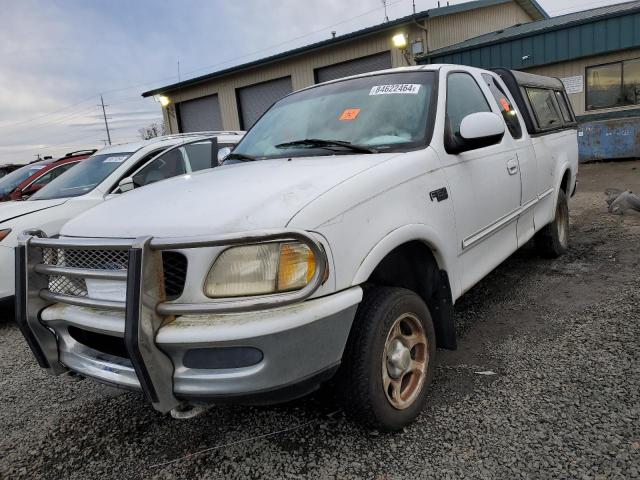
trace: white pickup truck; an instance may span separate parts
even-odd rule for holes
[[[24,232],[16,249],[17,320],[40,365],[55,374],[69,370],[102,382],[143,392],[156,409],[180,417],[195,415],[205,404],[278,402],[304,395],[333,377],[349,413],[366,424],[384,430],[398,430],[415,418],[423,407],[434,370],[436,348],[456,348],[453,304],[460,296],[532,237],[545,255],[560,256],[568,246],[568,199],[575,189],[578,165],[576,122],[560,80],[504,70],[490,71],[455,65],[432,65],[380,71],[321,84],[293,93],[274,104],[241,141],[220,168],[162,182],[104,203],[65,224],[58,238],[48,238],[38,231]]]
[[[0,308],[14,302],[14,249],[17,244],[18,235],[26,228],[37,228],[49,236],[57,235],[64,224],[72,218],[96,205],[130,190],[172,177],[185,174],[218,165],[218,154],[235,145],[242,138],[243,132],[199,132],[179,135],[167,135],[143,141],[109,146],[99,151],[69,172],[60,176],[41,189],[27,201],[0,203]]]

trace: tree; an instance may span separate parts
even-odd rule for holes
[[[164,122],[159,123],[155,122],[149,125],[138,130],[140,137],[144,140],[148,140],[166,134],[166,127]]]

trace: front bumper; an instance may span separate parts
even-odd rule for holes
[[[307,301],[302,304],[262,311],[234,314],[183,316],[159,329],[155,339],[156,345],[170,357],[174,369],[171,379],[174,393],[178,399],[207,400],[253,396],[285,388],[312,377],[339,364],[358,304],[362,297],[361,289],[357,287],[326,297]],[[140,382],[129,359],[94,349],[78,340],[77,329],[120,339],[124,337],[125,314],[97,311],[82,307],[54,304],[41,312],[41,321],[54,331],[58,339],[59,361],[71,370],[106,383],[136,390],[141,390]],[[260,353],[245,361],[246,365],[225,368],[237,363],[243,351]],[[212,360],[223,368],[208,368]]]
[[[108,272],[48,264],[43,260],[44,250],[63,247],[68,250],[93,251],[105,243],[94,239],[46,239],[26,236],[16,250],[17,304],[16,319],[41,366],[57,374],[69,369],[109,384],[142,391],[159,411],[168,411],[176,407],[185,399],[218,401],[222,399],[258,397],[265,393],[303,383],[333,369],[339,364],[362,292],[359,287],[313,299],[308,299],[321,284],[326,266],[319,267],[309,289],[268,299],[242,299],[202,305],[173,303],[163,300],[162,283],[162,262],[158,260],[157,251],[177,245],[175,241],[146,239],[129,242],[122,240],[109,242],[109,248],[128,252],[127,272]],[[50,278],[61,275],[126,282],[126,302],[55,294],[51,290]],[[180,240],[179,248],[196,248],[213,244],[228,245],[249,238],[253,241],[295,238],[309,243],[318,258],[326,258],[323,248],[306,234],[299,232],[274,232],[208,240]]]

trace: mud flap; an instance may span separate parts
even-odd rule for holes
[[[455,322],[451,291],[449,280],[446,271],[440,269],[439,276],[438,288],[433,291],[429,304],[433,318],[435,331],[438,344],[438,348],[453,350],[457,349],[457,341],[455,329]]]
[[[125,324],[125,345],[144,394],[156,410],[166,413],[180,404],[173,394],[173,382],[174,366],[170,359],[155,344],[156,335],[165,319],[156,313],[156,305],[164,299],[164,291],[161,252],[149,249],[150,237],[136,240],[129,252]]]

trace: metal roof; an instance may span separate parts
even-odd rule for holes
[[[141,97],[147,97],[158,94],[163,93],[246,70],[276,62],[288,58],[308,53],[318,49],[327,47],[394,28],[407,23],[428,18],[438,17],[511,2],[512,0],[476,0],[467,2],[430,9],[346,34],[260,59],[225,69],[154,89],[143,93]],[[533,18],[549,18],[545,10],[540,6],[536,0],[513,0],[519,5]]]
[[[459,63],[451,60],[464,52],[472,51],[491,46],[499,46],[516,40],[579,26],[596,22],[605,22],[609,19],[632,14],[640,11],[640,1],[632,1],[573,13],[510,27],[469,39],[463,42],[436,50],[422,56],[418,59],[419,63]],[[629,30],[633,30],[633,26],[619,25],[609,25],[609,29],[614,31],[614,27],[623,28],[623,34],[629,34]],[[599,53],[602,53],[603,48],[612,35],[596,38],[600,44]],[[592,53],[578,48],[577,52],[572,50],[572,59]],[[616,40],[611,43],[611,50],[616,48]],[[624,40],[621,40],[621,47],[625,48]],[[520,65],[520,67],[533,66],[530,64]],[[513,68],[517,65],[509,65],[508,68]],[[477,66],[490,66],[482,64]],[[549,60],[543,63],[551,63]],[[541,62],[535,62],[537,66]],[[606,29],[607,25],[602,25]]]

